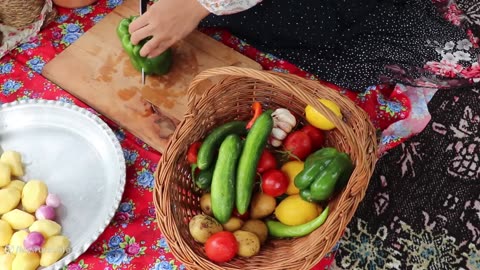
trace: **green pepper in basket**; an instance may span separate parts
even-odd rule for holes
[[[117,34],[122,44],[122,46],[128,55],[132,64],[136,70],[141,71],[143,68],[146,75],[163,75],[169,72],[172,62],[172,52],[170,48],[158,56],[153,58],[144,57],[140,56],[140,51],[144,44],[149,40],[148,38],[143,40],[137,45],[133,45],[130,40],[129,26],[132,21],[137,17],[132,15],[131,17],[122,19],[117,28]]]
[[[335,148],[328,148],[328,147],[319,150],[309,156],[305,162],[304,169],[295,178],[295,185],[299,188],[301,197],[306,201],[315,202],[323,201],[328,199],[336,192],[346,185],[353,171],[354,166],[351,160],[347,154],[336,150]]]

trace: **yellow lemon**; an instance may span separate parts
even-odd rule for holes
[[[335,128],[335,125],[322,114],[315,110],[311,105],[307,105],[305,109],[306,121],[315,127],[318,128],[322,130],[331,130]],[[325,99],[319,99],[320,102],[332,111],[336,115],[340,118],[342,117],[342,114],[340,109],[338,105],[332,101]]]
[[[281,171],[285,173],[287,176],[289,180],[289,185],[287,189],[286,194],[289,195],[299,194],[299,190],[294,184],[294,179],[296,175],[300,173],[303,169],[304,167],[304,163],[300,161],[288,161],[290,162],[286,162],[281,168]]]
[[[298,195],[292,195],[282,200],[275,210],[275,215],[280,222],[286,225],[292,226],[304,224],[314,219],[319,215],[317,206],[315,203],[311,203],[304,200]]]

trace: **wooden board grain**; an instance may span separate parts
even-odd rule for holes
[[[148,76],[145,85],[141,84],[141,74],[133,68],[127,55],[123,50],[115,31],[118,24],[122,18],[138,14],[138,0],[127,0],[114,10],[56,57],[44,66],[42,74],[47,78],[134,134],[156,150],[163,152],[169,138],[186,111],[188,86],[195,75],[204,70],[211,68],[225,66],[238,66],[261,69],[259,64],[215,40],[199,32],[195,31],[183,40],[173,46],[174,62],[171,70],[166,76]]]

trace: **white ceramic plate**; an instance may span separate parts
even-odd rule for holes
[[[125,185],[126,171],[123,152],[118,140],[112,131],[102,120],[92,113],[75,105],[61,102],[41,100],[30,100],[3,104],[0,108],[0,149],[18,151],[22,156],[26,174],[22,180],[39,179],[46,183],[51,193],[58,194],[62,201],[62,206],[57,209],[57,221],[64,227],[62,232],[71,242],[71,247],[67,254],[59,261],[53,265],[42,269],[54,270],[60,269],[80,256],[98,237],[105,229],[113,217],[122,197]]]

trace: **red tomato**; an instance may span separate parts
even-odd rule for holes
[[[248,211],[243,214],[240,214],[236,208],[234,208],[232,215],[235,217],[240,218],[242,220],[247,221],[249,218],[249,213]]]
[[[280,170],[272,169],[265,172],[262,176],[262,181],[261,185],[263,193],[275,197],[279,196],[283,194],[287,191],[289,184],[289,178],[285,173]]]
[[[205,251],[207,256],[211,261],[219,263],[228,262],[234,258],[238,251],[238,244],[235,237],[232,232],[226,231],[221,231],[210,236],[205,244]]]
[[[284,149],[291,155],[289,160],[294,160],[296,157],[303,161],[312,151],[312,146],[310,137],[305,133],[301,131],[294,131],[287,136],[284,141]]]
[[[196,164],[197,160],[197,157],[199,149],[200,148],[202,143],[200,142],[195,142],[190,145],[188,150],[187,153],[187,161],[191,164]]]
[[[261,174],[262,173],[270,169],[274,169],[277,168],[277,162],[274,155],[269,152],[268,150],[264,150],[262,153],[258,163],[257,170],[257,172]]]
[[[310,137],[312,146],[312,151],[320,149],[324,144],[325,142],[325,136],[322,130],[319,129],[311,125],[306,125],[300,130],[305,133]]]

